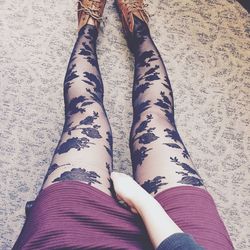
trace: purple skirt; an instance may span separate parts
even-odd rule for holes
[[[24,225],[20,235],[15,244],[13,249],[83,249],[126,249],[130,250],[139,249],[153,249],[142,221],[139,216],[122,207],[110,196],[91,186],[77,181],[66,181],[54,184],[45,189],[40,192],[28,214]],[[185,233],[191,234],[198,244],[209,250],[231,250],[233,247],[226,229],[217,211],[214,201],[208,192],[199,188],[188,186],[180,186],[163,191],[155,197],[164,208],[169,215]]]

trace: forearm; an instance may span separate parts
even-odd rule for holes
[[[158,202],[158,201],[154,199],[151,195],[143,195],[142,199],[137,200],[135,204],[136,209],[140,215],[147,229],[149,235],[154,247],[157,248],[163,240],[175,233],[181,233],[182,231],[173,221],[168,215]]]

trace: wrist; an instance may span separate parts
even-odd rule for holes
[[[142,217],[145,212],[150,210],[153,205],[154,207],[156,203],[158,203],[152,196],[143,189],[142,192],[136,194],[139,196],[135,196],[132,201],[134,207]]]

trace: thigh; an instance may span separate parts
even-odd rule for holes
[[[55,183],[62,181],[73,180],[83,182],[95,187],[110,195],[109,186],[110,188],[109,174],[111,170],[112,152],[111,132],[109,124],[106,118],[105,112],[102,106],[97,103],[93,103],[84,113],[77,113],[68,117],[65,122],[64,129],[60,140],[54,154],[51,165],[45,178],[43,189]]]
[[[203,188],[203,182],[196,169],[195,168],[190,156],[177,130],[176,126],[169,122],[166,117],[156,110],[149,108],[147,111],[142,113],[138,122],[134,124],[131,133],[133,135],[131,138],[131,150],[134,176],[140,185],[153,195],[155,195],[162,191],[172,187],[183,186],[183,185],[192,186]]]
[[[199,245],[203,246],[207,250],[230,250],[234,249],[226,228],[218,212],[213,199],[209,193],[205,190],[200,188],[189,186],[178,186],[164,191],[155,196],[155,197],[165,210],[167,213],[184,232],[192,236]]]

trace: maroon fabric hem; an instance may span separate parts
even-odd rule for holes
[[[132,213],[128,210],[122,207],[109,195],[91,186],[81,182],[75,181],[66,181],[51,185],[40,192],[31,208],[21,233],[13,249],[127,249],[131,250],[138,249],[153,249],[150,241],[140,217]],[[212,198],[207,191],[199,188],[188,186],[180,186],[160,192],[155,197],[164,208],[170,216],[179,226],[184,232],[193,236],[197,243],[209,250],[227,250],[234,249],[225,227],[219,216]]]

